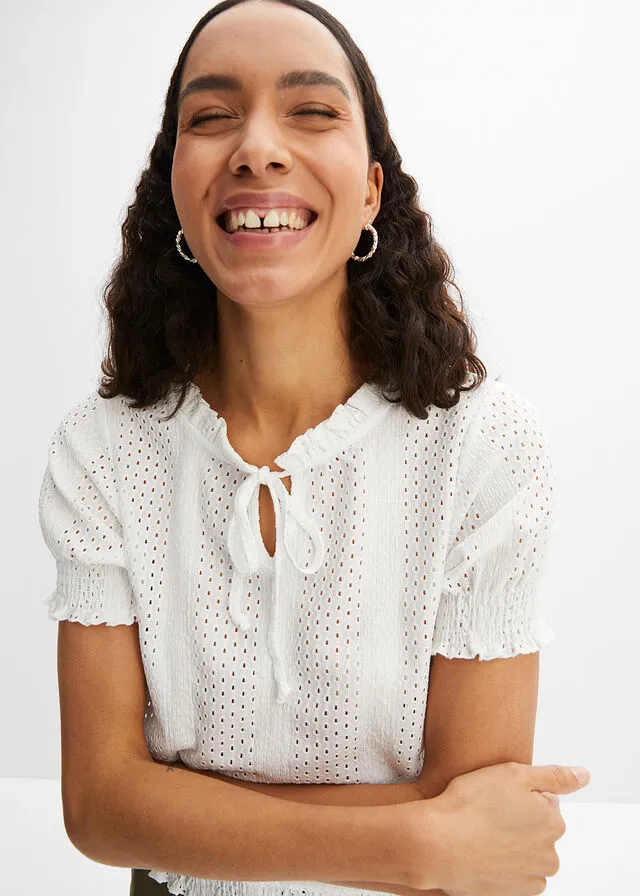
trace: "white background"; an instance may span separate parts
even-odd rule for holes
[[[478,338],[478,352],[492,375],[498,374],[540,409],[553,448],[557,479],[558,515],[546,573],[543,606],[557,639],[543,650],[534,764],[583,764],[592,772],[591,785],[565,800],[640,802],[638,697],[640,628],[640,456],[637,346],[639,318],[638,258],[640,61],[635,3],[629,2],[506,2],[336,0],[323,4],[351,31],[375,74],[404,167],[420,184],[421,204],[433,216],[435,236],[449,254]],[[209,7],[204,3],[130,0],[103,3],[70,1],[3,5],[0,33],[2,152],[2,379],[5,384],[2,432],[2,614],[0,664],[3,728],[0,746],[3,776],[56,779],[60,771],[55,625],[42,602],[55,586],[55,566],[38,528],[37,503],[49,439],[65,411],[97,385],[106,329],[100,308],[101,290],[120,245],[120,225],[157,132],[171,72],[193,26]]]

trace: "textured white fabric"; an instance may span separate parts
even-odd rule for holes
[[[51,619],[113,625],[137,623],[148,692],[145,733],[152,756],[250,781],[278,783],[391,783],[418,778],[424,761],[423,734],[431,656],[496,658],[537,651],[556,637],[539,613],[540,586],[553,513],[553,476],[547,440],[537,409],[505,383],[489,378],[449,409],[430,406],[426,419],[416,418],[367,382],[317,426],[300,435],[275,462],[282,472],[245,463],[228,441],[226,424],[191,382],[185,403],[171,421],[177,389],[148,409],[132,409],[124,396],[105,401],[94,390],[66,413],[52,437],[39,502],[39,519],[45,542],[56,561],[58,584],[46,601]],[[272,896],[300,888],[354,896],[353,889],[308,882],[217,882],[153,870],[150,877],[167,884],[171,893],[204,896]],[[258,529],[259,484],[268,485],[276,510],[276,550],[270,558]],[[291,475],[291,495],[280,479]]]

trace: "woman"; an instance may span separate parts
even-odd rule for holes
[[[469,323],[449,295],[451,264],[432,236],[430,216],[418,206],[416,182],[402,170],[372,73],[347,32],[327,11],[305,0],[230,0],[211,9],[193,29],[171,77],[161,129],[123,226],[123,252],[106,291],[111,337],[101,387],[68,412],[53,438],[40,503],[42,531],[59,565],[58,587],[47,601],[53,620],[134,629],[147,691],[143,745],[157,761],[237,780],[237,786],[303,801],[362,800],[367,785],[371,805],[417,801],[442,794],[464,771],[474,785],[501,760],[508,730],[512,763],[530,763],[539,649],[555,637],[538,616],[537,597],[551,517],[552,475],[544,431],[534,407],[507,386],[486,376]],[[505,789],[497,809],[521,820],[520,839],[496,826],[472,840],[484,859],[505,852],[490,892],[534,892],[557,867],[553,841],[562,834],[557,804],[494,779]],[[233,883],[148,868],[132,870],[131,893],[212,893],[230,886],[250,894],[261,882]],[[480,880],[461,845],[455,867]],[[446,734],[464,717],[468,744]],[[294,883],[272,883],[273,892],[299,892]],[[67,725],[82,713],[76,690]],[[362,888],[403,892],[372,880]],[[472,811],[489,805],[476,789]],[[308,783],[356,787],[305,789]],[[109,662],[99,672],[105,692]],[[357,884],[337,881],[348,895]]]

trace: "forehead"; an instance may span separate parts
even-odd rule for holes
[[[338,41],[324,25],[310,15],[298,9],[278,3],[264,2],[245,2],[224,11],[209,22],[198,35],[188,53],[180,80],[180,89],[192,78],[214,71],[242,75],[242,80],[246,87],[274,85],[277,73],[291,69],[322,69],[341,78],[348,86],[354,97],[356,92],[348,61]]]

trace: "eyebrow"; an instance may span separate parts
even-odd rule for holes
[[[351,99],[346,86],[342,80],[324,71],[311,69],[307,70],[296,70],[285,73],[275,82],[278,90],[290,89],[302,86],[311,86],[322,85],[336,88],[341,91],[350,104]],[[189,94],[204,91],[223,90],[240,91],[243,83],[236,77],[223,74],[207,74],[191,80],[182,91],[178,98],[178,108]]]

